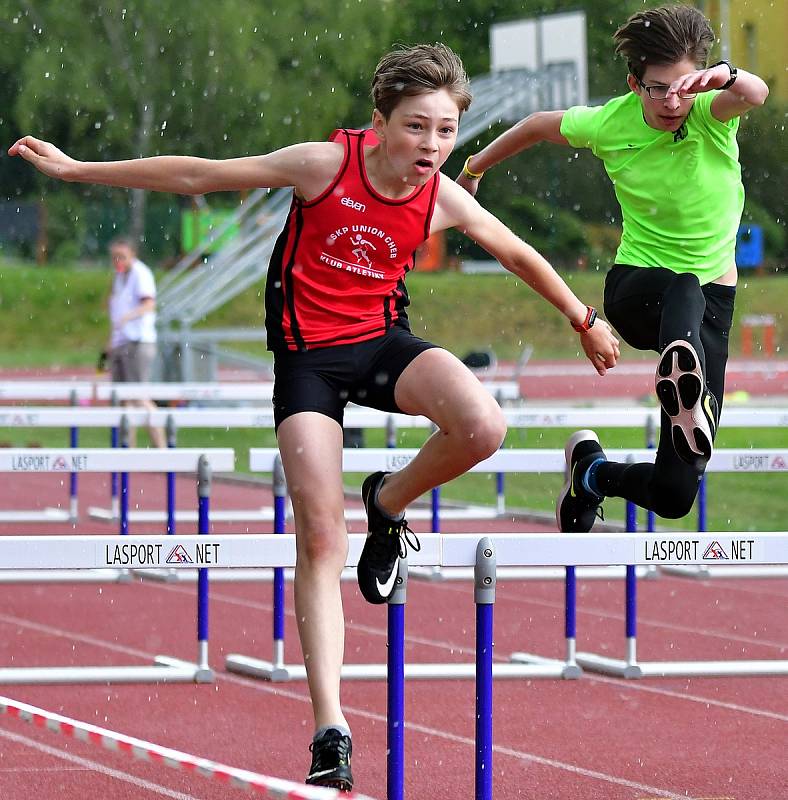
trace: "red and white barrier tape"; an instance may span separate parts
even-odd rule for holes
[[[129,754],[138,759],[198,774],[206,778],[219,780],[226,785],[255,793],[269,800],[373,800],[360,794],[341,793],[337,790],[317,787],[312,787],[235,768],[108,730],[50,712],[0,696],[0,712],[32,724],[87,742],[100,745],[110,750]]]

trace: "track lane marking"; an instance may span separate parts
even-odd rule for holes
[[[31,748],[46,754],[77,765],[88,771],[97,772],[108,777],[126,782],[135,786],[175,800],[199,800],[195,794],[184,794],[123,771],[112,768],[91,759],[87,759],[68,752],[39,742],[22,735],[16,734],[6,730],[0,729],[0,737]]]

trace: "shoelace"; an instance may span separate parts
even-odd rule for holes
[[[349,764],[349,759],[351,743],[348,737],[344,736],[331,736],[333,737],[322,738],[316,742],[312,742],[309,746],[310,751],[314,757],[314,770],[317,771],[333,767],[334,763],[327,763],[323,760],[331,755],[331,761],[336,757],[338,764],[345,765]]]
[[[421,550],[420,542],[417,536],[413,530],[409,528],[407,522],[404,518],[394,526],[399,528],[397,533],[398,537],[398,548],[400,558],[406,558],[408,547],[410,547],[412,551],[417,552]]]
[[[393,560],[393,540],[396,539],[396,547],[400,558],[405,558],[407,554],[407,548],[410,547],[412,551],[417,552],[421,549],[420,543],[414,531],[408,527],[407,520],[403,519],[390,522],[388,535],[374,537],[372,543],[374,550],[374,559],[379,560]]]

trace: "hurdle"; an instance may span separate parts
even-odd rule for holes
[[[221,470],[234,469],[234,452],[227,448],[181,448],[177,450],[156,450],[100,448],[45,448],[9,449],[0,450],[0,473],[21,474],[45,474],[94,473],[112,471],[121,471],[122,494],[118,517],[119,533],[124,534],[128,532],[129,519],[128,500],[128,471],[152,473],[166,469],[172,472],[196,474],[199,455],[204,455],[213,468]],[[77,571],[61,571],[46,574],[47,582],[108,582],[128,579],[127,570],[112,569],[89,573]],[[41,581],[42,575],[23,571],[10,575],[0,574],[0,583],[25,583]],[[108,416],[111,412],[102,409],[102,416]],[[65,413],[57,409],[55,413]]]
[[[592,672],[613,675],[629,679],[637,679],[645,677],[710,677],[780,675],[788,674],[788,659],[760,660],[686,661],[639,661],[637,654],[637,580],[634,566],[626,566],[625,595],[625,657],[620,659],[587,652],[576,653],[577,662]],[[734,558],[753,545],[752,534],[742,534],[741,538],[731,540],[727,548],[715,540],[703,552],[703,561]],[[653,548],[674,547],[697,547],[698,541],[693,538],[655,541]],[[636,506],[629,501],[626,507],[628,532],[637,532]],[[771,568],[764,565],[741,566],[742,577],[750,576],[763,577],[757,570]],[[681,574],[688,574],[688,570],[707,570],[705,562],[703,566],[671,565],[661,568],[667,572],[671,566]],[[729,575],[735,575],[736,566],[725,567]],[[699,526],[700,533],[705,531],[705,526]],[[705,490],[705,482],[701,480],[701,488]],[[651,524],[648,531],[653,534]]]
[[[520,678],[560,678],[574,679],[580,676],[582,666],[576,658],[576,623],[575,608],[576,586],[576,565],[570,557],[564,564],[565,586],[564,628],[566,649],[564,659],[546,658],[537,654],[517,651],[511,655],[511,663],[494,665],[495,677]],[[306,679],[306,669],[301,665],[289,665],[284,662],[284,612],[283,573],[274,571],[274,631],[271,662],[239,654],[231,654],[225,661],[228,670],[274,682]],[[565,472],[565,455],[563,450],[522,449],[518,450],[499,450],[489,458],[471,468],[470,472]],[[711,471],[783,471],[788,460],[788,451],[772,450],[716,450],[708,466]],[[404,467],[419,453],[416,449],[367,448],[343,450],[343,471],[370,472],[377,470],[393,471]],[[407,664],[405,668],[407,676],[415,678],[472,677],[474,668],[472,664]],[[277,448],[250,448],[250,468],[254,471],[275,471],[279,456]],[[341,676],[351,680],[380,678],[385,666],[380,664],[344,665]],[[653,449],[640,450],[610,450],[607,455],[613,460],[655,461],[656,453]],[[275,502],[284,510],[286,487],[282,476],[279,486],[275,485]],[[283,511],[275,524],[275,532],[284,533],[285,521]],[[654,567],[656,562],[652,559],[642,566]]]
[[[477,573],[475,596],[477,615],[475,676],[477,703],[476,752],[476,798],[492,800],[492,684],[495,666],[491,662],[496,566],[561,566],[570,560],[579,565],[592,566],[611,564],[647,565],[655,561],[661,564],[703,563],[703,551],[716,544],[728,548],[737,564],[785,562],[788,558],[788,532],[753,533],[724,533],[699,534],[697,548],[659,548],[666,536],[634,534],[492,534],[479,538],[466,534],[427,534],[422,537],[422,549],[411,554],[412,563],[421,566],[475,566]],[[112,559],[115,537],[89,536],[0,536],[0,569],[106,568]],[[178,541],[185,552],[199,568],[291,567],[295,565],[295,534],[273,534],[181,535]],[[390,602],[388,639],[391,665],[388,694],[388,800],[400,800],[402,796],[404,721],[404,681],[408,676],[401,659],[404,652],[404,580],[408,569],[400,569],[394,603]],[[141,556],[139,547],[129,566],[133,569],[148,566],[151,560],[159,566],[167,566],[163,553],[173,540],[165,536],[129,536],[127,542],[154,546],[149,555]],[[366,537],[362,533],[349,536],[348,566],[356,566]],[[747,549],[733,547],[733,543],[746,536],[752,541]],[[682,531],[670,537],[676,544],[685,535]],[[176,569],[185,568],[184,560],[171,565]]]
[[[130,666],[9,667],[0,669],[0,684],[184,682],[207,683],[214,679],[208,660],[208,574],[206,569],[199,569],[198,575],[197,620],[197,660],[193,663],[166,656],[156,656],[154,665]],[[232,450],[205,451],[183,449],[166,452],[173,457],[168,466],[174,470],[196,472],[199,514],[198,531],[201,537],[210,531],[209,508],[211,477],[211,458],[221,468],[232,467],[235,458]],[[106,564],[94,572],[98,580],[105,581],[114,574],[118,580],[139,560],[152,559],[154,551],[160,560],[163,546],[152,544],[149,537],[141,537],[131,544],[126,530],[121,528],[122,537],[115,536],[105,540]],[[104,472],[112,459],[122,468],[132,466],[137,471],[158,471],[161,467],[161,451],[106,451],[85,450],[77,452],[69,451],[80,471]],[[59,453],[20,451],[0,453],[0,471],[8,471],[6,462],[23,466],[28,471],[57,471],[64,458]],[[171,536],[167,541],[165,563],[172,565],[190,558]],[[41,581],[42,569],[34,567],[20,570],[26,578]],[[11,574],[11,582],[16,582],[10,563],[0,559],[0,576]],[[27,545],[35,551],[47,537],[32,537]],[[82,566],[70,567],[66,562],[62,569],[53,571],[65,581],[63,570],[83,570]],[[202,543],[195,547],[210,564],[210,550],[202,550]],[[121,508],[127,503],[127,488],[122,499]],[[64,536],[59,539],[67,543],[74,537]],[[0,537],[5,542],[19,537]]]

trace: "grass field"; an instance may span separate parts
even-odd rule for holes
[[[501,359],[517,358],[526,343],[534,346],[534,359],[571,358],[577,354],[577,341],[562,316],[519,280],[509,274],[469,275],[448,272],[420,274],[416,272],[407,279],[412,302],[409,313],[413,331],[461,355],[469,350],[491,347]],[[83,268],[34,267],[0,260],[0,312],[4,321],[0,329],[0,367],[93,365],[107,337],[105,305],[110,279],[110,268]],[[782,353],[788,344],[788,337],[781,313],[788,305],[788,273],[770,276],[746,276],[740,281],[736,306],[736,320],[745,314],[773,313],[778,316],[776,344]],[[246,291],[205,320],[205,326],[261,327],[264,323],[262,284]],[[587,302],[601,307],[604,275],[590,271],[567,273],[564,277],[577,295]],[[739,329],[735,322],[731,337],[731,354],[739,353]],[[623,357],[642,359],[645,355],[624,347]],[[249,345],[250,350],[261,352],[262,345]]]

